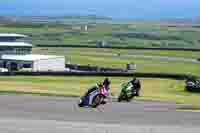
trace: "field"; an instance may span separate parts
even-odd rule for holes
[[[11,32],[27,34],[32,35],[26,40],[36,45],[38,44],[43,45],[41,44],[50,45],[69,45],[67,44],[74,45],[91,45],[95,46],[99,45],[99,42],[104,41],[105,45],[112,46],[127,47],[131,46],[142,47],[176,48],[200,48],[200,42],[199,37],[200,31],[199,27],[196,27],[191,25],[181,26],[182,25],[173,26],[156,23],[155,24],[149,23],[138,23],[134,22],[124,23],[116,22],[104,23],[88,22],[85,20],[79,20],[83,23],[75,23],[67,21],[62,24],[56,23],[39,24],[27,23],[0,23],[0,32]],[[87,24],[88,29],[86,32],[84,28]]]
[[[200,48],[200,42],[199,38],[200,30],[198,26],[187,25],[183,26],[181,25],[177,25],[173,26],[156,23],[139,23],[134,22],[124,23],[117,22],[103,23],[87,22],[86,19],[82,20],[81,19],[79,24],[78,22],[74,23],[66,20],[63,24],[57,23],[48,23],[44,24],[36,23],[0,23],[0,32],[12,32],[26,34],[30,36],[25,41],[33,44],[34,45],[54,45],[54,46],[62,44],[67,46],[68,44],[73,45],[84,45],[88,46],[92,45],[95,46],[102,45],[126,47],[132,46],[145,47],[170,48]],[[84,65],[92,65],[104,67],[125,68],[127,63],[133,62],[136,63],[138,72],[172,73],[200,75],[199,67],[199,63],[172,62],[168,61],[149,60],[141,58],[127,58],[113,57],[112,54],[123,54],[150,55],[176,57],[192,58],[196,59],[200,57],[200,52],[172,51],[159,51],[137,50],[105,49],[73,48],[44,48],[34,47],[33,53],[42,54],[47,54],[64,55],[66,58],[66,64],[67,62]],[[88,26],[88,30],[86,32],[84,29],[85,24]],[[104,40],[104,44],[99,43]]]
[[[127,63],[133,62],[136,63],[138,72],[146,72],[151,73],[149,72],[162,73],[168,73],[189,74],[200,75],[199,67],[199,63],[174,62],[164,61],[150,60],[138,58],[130,58],[116,57],[112,56],[112,54],[116,54],[120,52],[121,54],[126,53],[134,54],[155,55],[167,56],[176,57],[195,58],[199,57],[200,53],[200,52],[184,52],[178,51],[180,52],[174,51],[145,51],[139,50],[141,51],[135,50],[122,50],[102,49],[98,49],[78,48],[35,48],[32,53],[60,55],[65,55],[66,57],[66,63],[70,61],[70,63],[77,64],[88,65],[88,64],[96,66],[115,68],[125,68]]]

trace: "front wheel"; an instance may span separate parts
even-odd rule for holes
[[[128,97],[127,95],[126,100],[128,102],[130,102],[134,97],[134,95],[130,96]]]
[[[118,97],[117,101],[118,99],[118,102],[120,102],[122,101],[121,97]]]
[[[85,106],[84,105],[84,103],[82,99],[80,99],[79,103],[78,101],[78,106],[81,107]]]
[[[124,100],[126,100],[126,93],[123,91],[122,90],[118,98],[118,102],[120,102]]]
[[[117,100],[119,101],[117,102],[121,102],[123,99],[123,95],[121,93],[120,95]]]

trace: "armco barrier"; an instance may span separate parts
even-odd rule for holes
[[[150,78],[166,78],[173,79],[182,80],[186,79],[190,77],[195,77],[197,76],[182,74],[170,74],[152,73],[139,73],[121,72],[2,72],[4,73],[0,73],[0,76],[97,76],[120,77],[133,77],[133,76],[137,77]]]
[[[93,72],[126,72],[126,70],[118,68],[106,68],[95,66],[85,65],[71,64],[67,64],[66,63],[65,68],[67,68],[71,70],[78,71]]]

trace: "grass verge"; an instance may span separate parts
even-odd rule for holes
[[[68,77],[42,76],[12,76],[8,77],[0,77],[0,93],[5,94],[5,93],[26,94],[42,95],[53,96],[79,96],[83,95],[88,88],[92,85],[94,85],[97,81],[101,81],[105,78],[101,77],[86,77],[72,76]],[[137,98],[139,100],[159,101],[164,102],[171,102],[189,104],[195,105],[199,105],[199,101],[195,99],[199,99],[200,94],[195,94],[184,91],[184,81],[180,81],[169,79],[159,79],[141,78],[142,88],[141,97]],[[117,97],[120,92],[120,84],[130,79],[129,78],[123,77],[111,77],[112,84],[111,82],[111,88],[110,92],[111,92],[113,97]]]
[[[189,106],[183,106],[176,108],[179,110],[187,110],[200,111],[200,106],[191,105]]]

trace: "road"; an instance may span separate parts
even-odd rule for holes
[[[193,58],[189,58],[177,57],[161,56],[157,56],[143,55],[126,54],[120,54],[120,57],[127,58],[141,58],[150,60],[154,60],[167,61],[183,62],[190,63],[200,63],[197,59]],[[114,54],[113,56],[117,57],[115,56],[119,57],[119,56],[118,54]]]
[[[108,104],[100,106],[96,109],[86,108],[81,108],[77,107],[78,98],[54,97],[27,96],[7,95],[0,95],[0,132],[7,133],[56,133],[64,133],[68,132],[73,133],[122,133],[167,133],[189,133],[187,132],[196,133],[200,133],[200,113],[197,112],[176,110],[177,107],[183,105],[178,105],[174,103],[168,103],[133,101],[130,103],[118,103],[112,100],[109,100]]]

